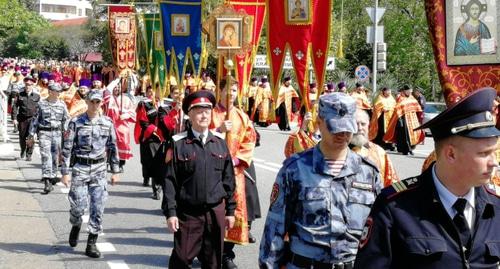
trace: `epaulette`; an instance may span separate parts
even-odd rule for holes
[[[174,142],[175,140],[175,142],[180,140],[186,137],[187,137],[188,134],[186,130],[185,132],[179,133],[175,135],[172,138]]]
[[[484,187],[487,193],[488,193],[500,198],[500,186],[496,185],[492,183],[487,183],[489,184],[484,185]]]
[[[418,177],[412,177],[410,178],[395,182],[381,191],[381,195],[383,195],[386,199],[390,199],[406,191],[414,189],[419,186],[419,182]]]
[[[311,148],[304,151],[297,153],[296,153],[292,155],[288,158],[284,160],[282,164],[284,168],[290,165],[301,158],[302,157],[307,154],[312,154],[312,149],[314,148]]]
[[[219,138],[224,140],[225,138],[224,134],[223,134],[219,132],[213,131],[210,132],[214,135],[214,136],[219,137]]]

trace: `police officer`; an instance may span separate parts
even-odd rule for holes
[[[164,196],[162,208],[167,220],[168,229],[174,233],[174,247],[169,263],[169,268],[182,269],[191,267],[192,261],[196,256],[201,263],[203,268],[221,268],[222,262],[222,252],[225,232],[224,228],[232,228],[234,224],[234,214],[236,203],[233,197],[235,186],[235,178],[231,156],[224,140],[220,135],[209,131],[212,110],[216,102],[215,98],[209,91],[198,91],[187,96],[182,107],[184,113],[188,115],[192,125],[187,131],[173,136],[172,146],[166,154],[167,165],[164,186]]]
[[[33,85],[36,81],[30,76],[26,76],[24,79],[25,86],[23,91],[22,89],[18,97],[15,102],[13,108],[13,113],[16,120],[13,124],[17,124],[19,133],[19,141],[21,149],[20,157],[23,158],[26,154],[26,161],[31,161],[31,156],[33,152],[33,145],[27,145],[26,141],[28,137],[30,125],[33,118],[36,115],[38,107],[38,103],[40,100],[40,96],[38,93],[34,92]]]
[[[54,83],[49,86],[49,95],[47,99],[41,100],[38,104],[38,111],[31,124],[27,142],[31,147],[34,142],[33,135],[38,134],[42,164],[42,179],[45,185],[44,190],[46,194],[53,190],[52,185],[56,183],[60,178],[60,174],[58,170],[62,139],[62,133],[67,127],[69,116],[65,103],[59,100],[59,95],[63,88],[58,84]]]
[[[89,234],[85,255],[94,258],[100,257],[100,253],[95,245],[98,235],[102,230],[102,224],[104,205],[107,198],[106,162],[109,158],[112,173],[111,180],[113,186],[118,180],[119,166],[118,153],[114,126],[110,118],[99,114],[103,98],[101,91],[91,91],[87,96],[86,101],[88,108],[86,112],[71,120],[64,135],[62,177],[63,184],[68,186],[71,177],[71,185],[69,194],[70,208],[70,222],[72,226],[69,238],[69,243],[71,247],[77,246],[84,210],[89,206],[89,219],[88,228]]]
[[[279,268],[284,264],[288,269],[305,268],[311,269],[326,268],[341,268],[352,269],[364,223],[377,194],[382,186],[377,168],[369,161],[351,151],[348,147],[350,139],[358,131],[355,118],[356,100],[344,93],[333,93],[319,97],[318,123],[322,138],[318,145],[301,153],[293,155],[285,161],[279,172],[271,194],[271,202],[265,225],[260,247],[259,262],[260,268]],[[289,242],[285,243],[285,236],[289,237]]]
[[[500,134],[490,113],[496,93],[494,89],[486,88],[475,91],[419,128],[430,128],[434,139],[437,158],[435,163],[418,176],[404,180],[383,190],[377,199],[366,222],[356,261],[354,268],[498,268],[500,257],[500,199],[488,182],[497,165],[495,154],[497,139]]]

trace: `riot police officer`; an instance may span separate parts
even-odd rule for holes
[[[86,96],[87,111],[79,116],[72,119],[64,136],[62,176],[62,181],[67,187],[71,178],[71,183],[69,195],[70,207],[70,222],[72,226],[69,238],[69,243],[71,247],[77,246],[79,234],[85,209],[89,207],[90,216],[88,226],[89,235],[85,255],[94,258],[100,257],[100,253],[95,244],[102,227],[104,204],[107,198],[106,160],[110,159],[110,165],[112,173],[111,180],[113,186],[118,180],[119,164],[115,130],[111,119],[105,116],[101,116],[99,112],[103,97],[101,91],[92,91]],[[72,168],[69,163],[73,162]]]
[[[59,168],[59,157],[61,149],[62,137],[62,132],[66,129],[69,118],[69,114],[65,104],[57,98],[62,90],[61,86],[55,83],[50,85],[49,86],[49,95],[47,99],[41,100],[38,104],[38,109],[37,114],[34,118],[29,129],[28,143],[31,147],[34,141],[33,136],[38,134],[42,164],[42,179],[45,185],[44,190],[46,194],[53,190],[52,185],[56,183],[60,177]]]
[[[271,202],[260,246],[259,263],[260,268],[279,268],[285,264],[287,269],[305,268],[311,269],[326,268],[340,269],[338,268],[352,269],[364,223],[377,194],[382,187],[378,171],[375,165],[349,149],[348,145],[353,135],[357,130],[357,124],[355,119],[356,101],[345,93],[334,93],[320,96],[319,105],[318,121],[322,139],[318,145],[301,153],[293,155],[285,161],[279,172],[271,194]],[[285,244],[285,237],[289,237],[289,242]]]

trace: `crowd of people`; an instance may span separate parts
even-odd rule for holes
[[[168,96],[145,76],[140,77],[129,69],[119,72],[108,66],[92,65],[84,67],[79,63],[2,59],[0,85],[7,90],[12,120],[18,132],[22,158],[31,162],[36,137],[40,148],[44,193],[49,194],[58,181],[69,187],[70,223],[69,246],[78,246],[83,213],[87,207],[90,212],[86,255],[95,258],[102,256],[95,244],[100,233],[107,194],[107,173],[111,173],[111,184],[117,183],[127,161],[133,158],[130,137],[139,145],[144,187],[151,186],[153,199],[161,200],[168,229],[174,234],[174,246],[168,268],[190,268],[196,257],[204,268],[236,268],[234,246],[257,242],[251,231],[252,222],[262,216],[253,161],[254,150],[260,143],[256,125],[264,128],[275,122],[281,131],[290,131],[284,150],[286,158],[272,188],[270,205],[260,245],[259,268],[428,268],[439,268],[451,264],[458,268],[469,264],[492,268],[498,265],[499,219],[498,180],[496,174],[499,131],[495,127],[497,113],[494,89],[482,89],[462,98],[433,120],[422,125],[425,97],[408,86],[402,86],[395,98],[389,88],[383,88],[371,103],[369,91],[360,84],[348,92],[346,82],[328,83],[322,90],[311,82],[306,99],[297,92],[290,77],[285,77],[275,99],[266,76],[251,79],[249,88],[239,91],[237,79],[222,79],[218,86],[205,71],[199,80],[188,74],[179,83],[170,78]],[[437,148],[426,163],[421,176],[400,180],[386,151],[396,150],[404,155],[413,155],[413,149],[424,140],[423,127],[431,130]],[[292,122],[299,124],[292,132]]]

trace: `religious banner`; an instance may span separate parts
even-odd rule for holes
[[[243,11],[251,20],[251,29],[250,33],[251,37],[250,42],[251,50],[235,55],[233,60],[235,63],[235,76],[239,84],[239,93],[238,91],[239,104],[242,104],[241,99],[244,95],[244,91],[248,89],[253,67],[255,56],[256,55],[263,26],[266,12],[266,0],[231,0],[227,2],[237,11]]]
[[[500,92],[500,48],[498,44],[500,33],[500,7],[497,1],[483,0],[426,0],[425,5],[430,34],[437,68],[445,99],[449,105],[469,93],[483,87],[491,87]]]
[[[136,25],[135,12],[133,6],[129,5],[114,5],[108,7],[109,29],[110,43],[114,64],[117,68],[119,73],[123,70],[128,69],[134,69],[136,62]]]
[[[146,44],[148,64],[148,73],[151,79],[151,83],[155,86],[158,83],[163,92],[165,91],[166,87],[165,79],[166,75],[166,71],[164,55],[163,36],[161,32],[161,23],[159,14],[144,14],[145,29],[146,35]]]
[[[142,77],[147,74],[148,61],[147,56],[146,39],[145,41],[146,36],[146,32],[144,20],[144,14],[140,13],[136,15],[137,31],[137,40],[136,42],[137,46],[137,50],[136,54],[137,56],[136,69],[139,75]]]
[[[271,84],[275,99],[277,98],[279,86],[285,57],[287,50],[290,54],[297,80],[303,100],[302,101],[309,112],[308,91],[308,67],[310,62],[315,72],[317,85],[320,89],[323,87],[326,64],[329,48],[331,21],[331,17],[333,5],[333,0],[287,0],[281,1],[267,0],[268,10],[268,55],[270,56],[271,78]]]
[[[165,62],[167,71],[169,75],[175,76],[177,81],[181,81],[186,71],[186,66],[191,62],[195,78],[199,76],[202,50],[201,28],[202,0],[178,0],[174,1],[160,0],[160,12],[161,24],[165,49]],[[180,82],[179,86],[184,86]]]

